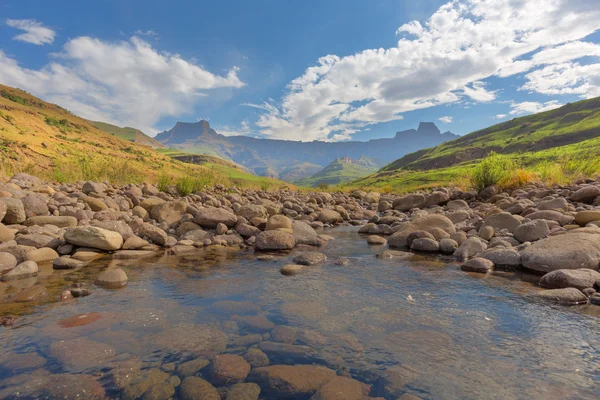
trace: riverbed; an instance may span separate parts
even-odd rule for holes
[[[269,364],[319,364],[370,386],[369,396],[396,400],[404,392],[426,399],[590,399],[600,396],[600,307],[592,305],[569,307],[554,305],[534,299],[539,277],[519,271],[496,271],[487,275],[463,273],[451,257],[415,255],[409,259],[379,259],[374,256],[385,247],[368,245],[355,227],[347,226],[323,231],[335,238],[320,250],[329,260],[296,276],[282,276],[278,270],[306,249],[298,248],[289,254],[274,254],[273,260],[258,260],[254,252],[217,246],[178,256],[163,255],[143,260],[119,260],[101,259],[77,271],[57,271],[42,266],[40,276],[18,285],[44,284],[53,299],[39,304],[2,304],[1,312],[20,315],[12,327],[1,328],[0,397],[26,398],[40,394],[35,382],[80,373],[95,379],[109,398],[141,395],[115,380],[114,370],[136,359],[136,373],[148,375],[152,371],[177,387],[178,365],[197,357],[186,345],[203,326],[228,335],[226,353],[243,355],[263,342],[273,342],[272,327],[287,326],[295,351],[283,352],[271,349]],[[118,266],[126,271],[130,281],[125,289],[107,290],[92,285],[95,276],[104,269]],[[93,294],[64,302],[57,301],[63,289],[76,282],[87,284]],[[401,384],[382,384],[381,374],[395,367],[404,369]],[[211,382],[210,364],[194,373]],[[259,398],[278,398],[277,394],[262,392]],[[175,388],[174,399],[181,393]],[[5,291],[17,290],[7,285]]]

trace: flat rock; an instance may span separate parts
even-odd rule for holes
[[[66,241],[72,244],[83,247],[87,247],[110,251],[117,250],[121,248],[123,244],[123,237],[119,233],[96,227],[89,226],[87,227],[68,228],[64,235]]]
[[[258,400],[261,390],[257,384],[253,383],[239,383],[234,385],[228,390],[226,395],[225,400]]]
[[[486,258],[476,257],[466,262],[461,266],[461,270],[469,272],[486,273],[493,269],[494,263]]]
[[[306,267],[305,265],[295,264],[285,264],[280,270],[281,275],[290,276],[296,275],[302,273],[306,271]]]
[[[208,208],[203,208],[199,210],[195,217],[194,222],[202,227],[202,228],[215,229],[219,223],[222,223],[228,227],[232,227],[236,224],[237,220],[237,216],[229,211],[222,208],[217,208],[212,207]]]
[[[571,270],[565,269],[560,269],[547,273],[540,279],[539,284],[542,287],[547,289],[574,288],[582,290],[586,288],[593,288],[596,282],[600,282],[600,272],[589,269],[575,269]]]
[[[192,356],[212,359],[225,350],[228,340],[227,335],[223,332],[213,327],[202,325],[180,325],[163,331],[153,336],[151,340],[154,347],[157,350],[170,354],[177,354],[183,356]]]
[[[585,268],[597,270],[600,263],[600,235],[580,232],[575,232],[562,235],[549,237],[536,242],[521,251],[521,255],[522,265],[529,269],[541,272],[548,272],[561,269],[576,269]]]
[[[293,262],[297,264],[309,266],[324,262],[328,259],[326,255],[318,252],[305,252],[293,258]]]
[[[50,354],[66,368],[73,372],[81,372],[90,369],[100,368],[105,365],[114,357],[115,353],[114,348],[108,345],[93,341],[86,338],[81,337],[73,339],[64,340],[53,343],[50,347]]]
[[[250,364],[240,356],[233,354],[223,354],[217,356],[213,361],[211,367],[211,381],[217,385],[228,385],[240,382],[244,380],[250,372]]]
[[[264,231],[256,235],[255,248],[258,250],[289,250],[293,249],[296,243],[293,234],[284,231],[276,230],[270,231]]]
[[[337,376],[327,383],[319,388],[315,394],[309,400],[363,400],[363,385],[358,381],[347,377]]]
[[[216,388],[204,379],[197,377],[186,377],[178,388],[179,398],[182,400],[221,400],[221,396]]]
[[[41,300],[47,298],[49,294],[46,288],[42,285],[36,285],[29,287],[22,290],[10,298],[13,302],[28,302]]]
[[[555,289],[543,290],[533,295],[538,298],[551,301],[557,303],[565,305],[570,305],[585,304],[588,300],[586,296],[579,289],[573,288],[564,288],[560,289]]]
[[[60,228],[68,228],[77,226],[77,218],[70,216],[36,216],[28,218],[26,221],[24,221],[23,225],[28,226],[32,226],[37,225],[41,226],[46,225],[52,225],[56,226]]]

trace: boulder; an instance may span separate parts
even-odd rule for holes
[[[561,269],[575,269],[586,268],[594,270],[598,269],[600,262],[600,234],[594,234],[575,232],[557,236],[552,236],[535,242],[521,251],[522,265],[527,268],[536,271],[545,273]]]
[[[257,384],[253,383],[239,383],[234,385],[228,390],[226,395],[225,400],[258,400],[261,390]]]
[[[195,376],[191,376],[184,379],[178,388],[179,396],[180,400],[221,400],[221,396],[216,388],[204,379]]]
[[[506,212],[500,212],[502,213],[493,214],[487,217],[484,221],[482,226],[489,226],[493,228],[497,232],[505,229],[512,234],[516,228],[522,223],[522,217],[516,216]]]
[[[87,247],[109,251],[117,250],[121,248],[123,244],[123,238],[119,233],[96,227],[88,226],[86,227],[76,227],[67,229],[64,235],[65,240],[70,243],[82,247]]]
[[[285,229],[292,229],[292,220],[289,218],[283,215],[278,214],[280,215],[274,215],[269,218],[266,224],[266,230]]]
[[[0,275],[4,274],[17,266],[18,262],[15,256],[9,253],[4,252],[0,252]]]
[[[419,217],[412,221],[401,223],[399,228],[388,240],[389,247],[396,247],[400,248],[404,247],[408,247],[407,242],[408,235],[412,232],[421,230],[424,231],[428,231],[433,228],[439,228],[450,234],[455,233],[455,227],[451,220],[442,215],[432,214],[420,217]]]
[[[507,248],[497,247],[493,248],[489,248],[479,255],[481,257],[491,261],[495,266],[514,267],[521,265],[521,256],[519,252],[512,248]]]
[[[319,238],[316,232],[309,224],[304,221],[294,221],[292,228],[293,234],[296,244],[300,245],[299,244],[315,246],[320,246],[324,243]]]
[[[198,211],[195,217],[194,222],[201,226],[203,228],[211,229],[215,229],[219,223],[222,223],[228,227],[232,227],[236,224],[237,220],[237,216],[234,214],[222,208],[208,207],[210,208],[203,208]]]
[[[46,288],[42,285],[35,285],[22,290],[10,298],[13,302],[29,302],[41,300],[47,298],[49,294]]]
[[[241,207],[236,213],[240,216],[244,218],[248,221],[255,217],[262,218],[268,218],[269,214],[264,206],[251,204],[246,204]]]
[[[1,281],[8,281],[36,276],[39,270],[36,262],[32,261],[24,261],[8,272],[2,275]]]
[[[159,223],[165,222],[166,224],[170,225],[181,220],[182,216],[186,213],[187,203],[182,200],[162,203],[157,205],[150,210],[150,215],[153,219]]]
[[[574,288],[563,288],[561,289],[556,289],[544,290],[537,292],[534,296],[538,298],[565,305],[570,305],[585,304],[588,300],[585,294],[578,289]]]
[[[574,288],[582,290],[588,288],[593,288],[596,282],[600,282],[600,272],[587,269],[576,269],[572,270],[564,269],[555,270],[544,275],[539,281],[539,285],[544,288],[549,289]]]
[[[587,223],[595,221],[600,221],[600,210],[584,210],[586,211],[581,211],[576,214],[575,217],[575,223],[576,223],[581,226],[585,226]]]
[[[14,198],[4,197],[0,198],[0,202],[4,203],[6,207],[6,212],[1,222],[8,224],[20,224],[26,220],[26,216],[24,206],[21,200]]]
[[[382,195],[378,192],[370,191],[372,192],[367,193],[363,198],[364,201],[371,204],[374,203],[379,203],[381,196]]]
[[[327,256],[321,253],[317,252],[305,252],[293,258],[293,262],[297,264],[309,266],[324,262],[327,260]]]
[[[421,194],[413,194],[411,195],[405,196],[394,200],[392,205],[395,210],[405,212],[403,211],[408,211],[413,208],[420,208],[425,201],[425,196]]]
[[[522,243],[527,242],[531,242],[539,240],[544,238],[548,236],[550,232],[548,225],[545,220],[538,219],[519,225],[514,231],[514,236],[518,241]]]
[[[35,216],[29,218],[25,221],[24,221],[23,225],[27,226],[42,225],[52,225],[56,226],[60,228],[68,228],[77,226],[77,218],[70,216]]]
[[[293,249],[296,243],[295,239],[293,234],[284,231],[278,230],[273,230],[269,231],[264,231],[256,235],[255,248],[258,250],[289,250]]]
[[[83,184],[82,188],[82,192],[86,194],[95,193],[96,193],[100,194],[105,192],[107,188],[103,183],[100,183],[88,181]]]
[[[545,220],[556,221],[562,226],[570,224],[574,221],[574,217],[569,214],[564,214],[560,212],[552,210],[547,210],[543,211],[537,211],[526,215],[528,219],[535,220],[541,219]]]
[[[5,226],[4,224],[0,223],[0,243],[7,242],[14,240],[15,236],[14,232],[10,229]]]
[[[336,377],[336,373],[328,368],[314,365],[276,365],[257,368],[249,375],[248,380],[257,383],[267,396],[276,396],[276,398],[288,399],[307,397],[311,395],[324,385]]]
[[[542,201],[537,205],[538,210],[556,210],[561,209],[559,210],[567,211],[568,209],[568,203],[565,198],[561,197],[552,199],[548,200]]]
[[[384,238],[384,237],[376,235],[371,235],[367,237],[367,243],[371,245],[383,245],[387,244],[387,239]]]
[[[335,224],[333,223],[341,222],[343,218],[342,217],[339,212],[332,210],[322,210],[318,215],[318,220],[324,223]]]
[[[458,244],[455,240],[448,238],[444,238],[439,241],[439,251],[445,254],[450,254],[454,253],[459,246]]]
[[[251,366],[241,356],[233,354],[223,354],[217,356],[212,362],[210,374],[211,374],[211,381],[217,385],[228,385],[240,382],[244,380],[250,372]]]
[[[461,266],[461,270],[469,272],[486,273],[492,270],[494,266],[493,262],[487,259],[479,257],[476,257],[466,262]]]
[[[487,246],[482,240],[476,237],[470,237],[461,244],[458,249],[454,252],[454,256],[461,260],[465,260],[474,256],[486,250]]]
[[[296,275],[301,273],[305,271],[306,266],[305,265],[293,264],[286,264],[280,269],[280,273],[283,275],[288,276]]]
[[[49,262],[54,260],[59,257],[58,253],[52,248],[44,247],[27,252],[25,258],[28,261],[33,261],[37,263]]]
[[[99,286],[104,287],[108,289],[114,289],[123,287],[127,285],[128,278],[126,274],[122,269],[118,268],[113,268],[115,269],[110,269],[103,272],[98,276],[94,283]]]
[[[309,400],[363,400],[363,384],[360,382],[351,378],[341,376],[337,376],[321,387],[317,391]]]
[[[593,186],[585,186],[572,193],[570,199],[574,202],[578,202],[590,204],[600,195],[600,188]]]
[[[416,251],[431,252],[435,252],[439,251],[439,243],[435,239],[429,238],[418,238],[413,240],[410,247],[411,249]]]
[[[152,242],[158,245],[163,246],[167,244],[168,236],[165,231],[158,227],[148,223],[144,223],[139,227],[138,234],[141,236],[149,238]]]

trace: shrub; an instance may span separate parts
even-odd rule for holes
[[[176,188],[178,192],[181,196],[185,196],[189,195],[194,192],[197,188],[198,182],[192,177],[188,176],[184,176],[178,180],[176,184]]]
[[[318,189],[323,190],[321,191],[325,191],[329,188],[329,184],[325,183],[321,183],[318,185]]]
[[[166,192],[171,184],[173,179],[171,176],[164,174],[160,174],[158,177],[157,188],[162,192]]]
[[[513,188],[511,189],[522,187],[529,183],[539,180],[537,175],[535,172],[520,168],[513,171],[508,175],[499,183],[501,187],[508,188]]]
[[[271,183],[265,180],[260,182],[260,187],[262,191],[268,191],[270,189],[271,185]]]
[[[473,169],[470,177],[470,181],[473,188],[480,191],[490,186],[499,184],[502,181],[511,175],[516,168],[515,162],[511,159],[503,155],[498,154],[494,152],[490,152],[485,158],[481,160],[477,166]]]

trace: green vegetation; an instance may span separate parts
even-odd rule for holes
[[[471,186],[477,190],[480,191],[492,185],[496,185],[510,177],[516,169],[516,165],[513,160],[506,156],[491,152],[475,166],[472,170],[470,178]]]
[[[59,120],[59,119],[50,116],[46,116],[45,121],[48,125],[53,126],[57,128],[62,132],[64,133],[70,131],[70,126],[68,120],[65,118]]]
[[[122,128],[114,125],[102,122],[91,121],[92,125],[101,130],[107,133],[111,134],[120,138],[124,140],[131,141],[135,141],[138,130],[133,128],[127,127]]]
[[[14,93],[12,93],[6,90],[0,90],[0,95],[5,98],[22,105],[27,105],[29,104],[28,100]]]
[[[377,173],[353,182],[346,189],[359,187],[379,189],[390,186],[394,192],[406,192],[440,186],[454,185],[467,189],[478,188],[487,183],[498,180],[501,185],[513,187],[534,181],[550,184],[564,184],[576,179],[592,176],[600,172],[600,97],[566,105],[558,109],[511,120],[470,134],[430,149],[426,149],[407,155],[383,168]],[[498,179],[497,171],[512,166],[508,172]],[[496,167],[486,157],[491,154],[490,159],[507,164]]]

